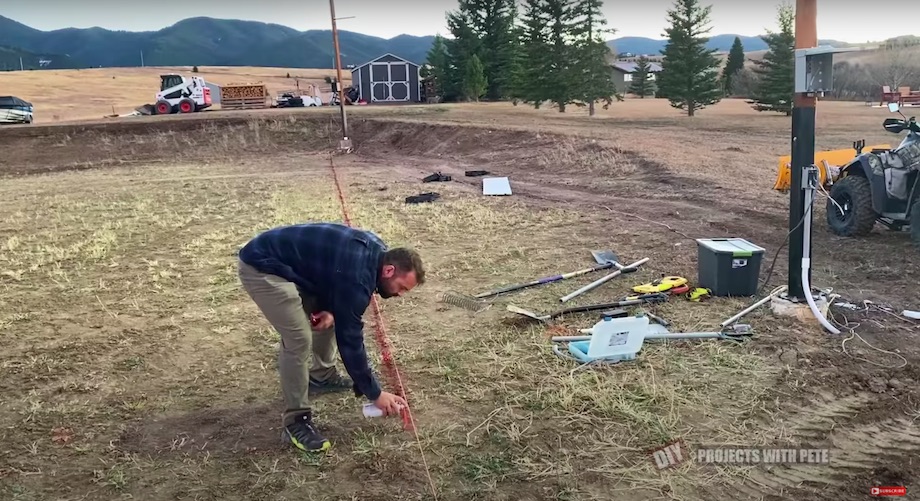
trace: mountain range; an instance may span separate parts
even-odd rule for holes
[[[47,31],[38,30],[0,15],[0,69],[19,69],[19,57],[25,69],[89,67],[184,66],[266,66],[300,68],[333,68],[334,64],[331,30],[300,31],[282,25],[251,21],[218,19],[207,17],[187,18],[161,30],[137,32],[116,31],[99,28],[70,28]],[[403,35],[388,39],[340,30],[339,36],[343,65],[361,64],[387,52],[420,64],[424,62],[435,37]],[[658,55],[667,41],[640,37],[622,37],[607,42],[619,53],[648,54]],[[708,47],[728,52],[736,34],[711,36]],[[741,37],[746,51],[764,50],[767,45],[758,37]],[[846,45],[840,42],[822,41],[837,46]]]

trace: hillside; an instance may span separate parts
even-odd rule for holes
[[[71,28],[48,31],[37,30],[0,15],[0,44],[35,53],[67,54],[74,63],[83,67],[135,67],[141,65],[141,53],[146,66],[184,66],[197,65],[220,66],[267,66],[309,68],[331,68],[334,64],[330,30],[314,30],[303,32],[281,25],[258,22],[197,17],[183,20],[161,30],[144,32],[113,31],[100,28],[77,29]],[[361,64],[388,51],[411,61],[423,62],[434,37],[402,36],[386,39],[340,30],[339,35],[344,64]]]
[[[78,29],[71,28],[48,31],[38,30],[0,15],[0,45],[14,47],[26,53],[43,54],[65,54],[71,67],[136,67],[141,65],[141,56],[145,66],[260,66],[306,68],[333,68],[332,34],[330,30],[311,30],[302,32],[285,26],[260,22],[199,17],[189,18],[157,31],[136,32],[116,31],[99,28]],[[391,53],[417,63],[423,63],[434,38],[403,35],[388,39],[346,31],[339,31],[343,64],[360,64],[386,53]],[[608,42],[617,52],[658,55],[665,45],[667,40],[639,37],[620,37]],[[728,52],[736,35],[724,34],[711,37],[708,47]],[[767,45],[758,37],[740,36],[746,51],[765,50]],[[845,43],[828,40],[823,43],[845,47]],[[14,61],[18,67],[18,55]]]
[[[23,69],[27,70],[42,69],[70,69],[78,67],[76,63],[65,55],[46,53],[39,54],[27,51],[14,47],[0,45],[0,71],[18,70]]]

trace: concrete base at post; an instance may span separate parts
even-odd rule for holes
[[[795,318],[801,322],[808,324],[821,326],[820,322],[814,315],[808,303],[804,298],[793,300],[790,299],[787,294],[780,294],[771,298],[771,310],[775,315]],[[829,309],[829,301],[825,294],[812,295],[819,311],[826,319]]]

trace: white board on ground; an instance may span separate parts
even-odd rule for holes
[[[483,195],[511,195],[512,193],[508,177],[495,177],[491,178],[483,178]]]

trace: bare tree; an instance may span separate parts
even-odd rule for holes
[[[888,85],[893,92],[900,87],[911,85],[920,75],[920,52],[914,47],[899,45],[893,45],[879,49],[879,56],[873,72],[875,79],[879,85]]]
[[[758,85],[759,79],[758,75],[749,67],[745,67],[736,73],[732,81],[732,96],[749,99],[753,96]]]
[[[871,99],[877,96],[879,90],[878,85],[870,75],[873,71],[873,69],[864,65],[843,61],[834,64],[834,89],[832,93],[833,98],[839,100]]]

